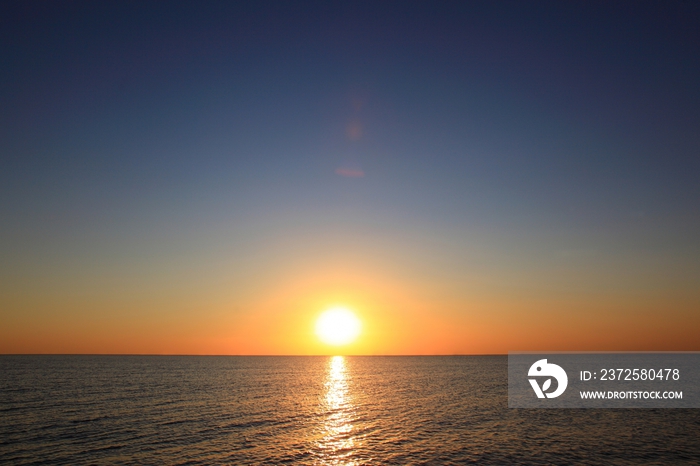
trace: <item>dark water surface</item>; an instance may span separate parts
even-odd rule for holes
[[[112,356],[0,356],[0,464],[35,464],[349,464],[700,464],[700,410],[595,410],[519,410],[507,408],[507,356],[422,357],[220,357]]]

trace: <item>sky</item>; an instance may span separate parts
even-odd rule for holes
[[[81,2],[20,1],[0,7],[0,353],[241,354],[489,354],[522,351],[700,350],[700,9],[696,2]],[[363,323],[360,338],[344,348],[328,347],[314,335],[314,324],[321,312],[336,305],[352,309]]]

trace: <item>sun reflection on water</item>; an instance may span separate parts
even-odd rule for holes
[[[328,373],[325,384],[326,391],[324,403],[324,408],[327,415],[323,428],[324,432],[319,444],[319,448],[321,452],[322,464],[333,465],[353,465],[358,464],[350,458],[356,445],[352,430],[353,431],[352,419],[354,411],[354,407],[348,386],[349,376],[346,366],[346,362],[344,356],[334,356],[329,360]]]

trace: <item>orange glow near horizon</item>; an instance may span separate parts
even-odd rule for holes
[[[241,355],[273,355],[488,354],[525,350],[555,351],[560,350],[697,350],[696,331],[700,323],[694,295],[680,296],[639,294],[625,297],[599,295],[557,296],[549,292],[509,294],[487,289],[461,291],[459,282],[425,280],[376,264],[371,266],[321,267],[312,263],[305,267],[269,275],[248,287],[246,293],[225,288],[214,289],[205,297],[175,292],[171,295],[123,296],[116,300],[112,294],[88,296],[49,294],[49,299],[28,293],[11,303],[15,312],[4,317],[0,335],[0,353],[226,354]],[[315,327],[320,313],[339,303],[353,311],[361,321],[362,330],[355,340],[339,347],[328,345],[318,338]]]

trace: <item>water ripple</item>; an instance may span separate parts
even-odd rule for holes
[[[700,464],[700,410],[508,410],[506,357],[216,357],[82,356],[0,356],[0,463],[21,465],[42,464],[190,464],[299,464],[304,465],[431,464]]]

